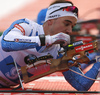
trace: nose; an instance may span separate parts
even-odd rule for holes
[[[71,34],[72,32],[72,26],[70,26],[66,28],[66,34]]]

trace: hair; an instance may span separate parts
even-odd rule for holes
[[[50,4],[50,6],[54,4],[61,3],[71,3],[73,7],[74,4],[70,1],[66,0],[57,0],[53,2]]]

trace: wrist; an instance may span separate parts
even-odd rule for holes
[[[39,39],[40,39],[41,46],[45,46],[45,36],[46,35],[43,34],[39,35]]]
[[[45,40],[46,47],[48,45],[51,45],[52,44],[52,40],[50,35],[45,36],[46,39]]]

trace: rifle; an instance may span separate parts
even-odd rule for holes
[[[58,53],[64,53],[64,54],[61,58],[57,59],[53,59],[50,55],[46,55],[51,57],[49,58],[51,59],[48,59],[49,57],[42,63],[44,64],[39,63],[40,64],[35,64],[33,65],[34,64],[23,66],[21,68],[22,75],[24,82],[24,83],[28,83],[29,82],[45,76],[58,71],[62,72],[63,71],[67,71],[70,67],[78,65],[78,63],[86,63],[86,65],[89,61],[90,63],[90,61],[86,54],[85,53],[92,50],[96,51],[99,50],[100,41],[98,40],[96,40],[89,43],[85,44],[84,45],[82,41],[78,41],[73,43],[74,44],[67,45],[69,46],[64,47],[64,50],[63,50]],[[35,67],[40,65],[41,64],[41,65],[45,64],[49,65],[50,68],[49,71],[46,72],[39,75],[33,76],[34,77],[29,77],[28,74],[27,70],[31,68],[35,68]],[[76,55],[80,55],[80,58],[76,59],[73,59],[74,55],[75,57]],[[70,63],[69,60],[71,60],[75,63]],[[46,56],[42,56],[45,57],[46,57]],[[36,61],[34,62],[36,63]]]

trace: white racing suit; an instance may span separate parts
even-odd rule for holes
[[[38,35],[44,34],[43,26],[39,25],[36,23],[25,18],[26,19],[21,19],[16,21],[12,23],[10,27],[6,30],[4,32],[0,39],[1,43],[0,52],[0,87],[8,87],[13,86],[19,84],[19,80],[15,65],[13,64],[14,60],[19,68],[22,66],[25,66],[26,64],[24,60],[24,58],[30,54],[34,55],[37,57],[39,57],[47,55],[48,53],[52,55],[54,59],[57,59],[58,57],[58,51],[60,50],[60,45],[56,44],[49,48],[46,48],[46,46],[40,46],[39,41],[40,41]],[[94,82],[93,80],[90,80],[81,76],[70,71],[65,71],[67,72],[63,72],[63,74],[66,80],[76,89],[81,91],[82,90],[88,90]],[[33,68],[28,71],[28,75],[30,76],[34,76],[42,73],[48,71],[49,67],[46,66],[48,65],[44,65],[42,66],[36,68],[38,69]],[[99,62],[95,63],[91,70],[84,74],[92,78],[96,78],[97,74],[98,74],[98,70],[100,66]],[[81,73],[81,72],[78,67],[72,67],[72,69],[76,71]],[[59,57],[60,58],[63,55],[59,56]],[[21,75],[21,72],[20,73]],[[21,76],[22,78],[22,75]]]

